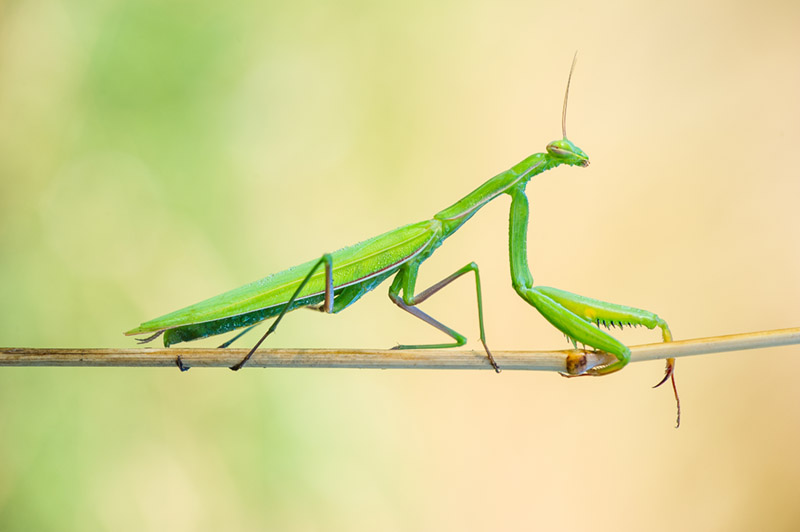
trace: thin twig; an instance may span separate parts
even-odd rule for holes
[[[248,367],[307,367],[330,368],[410,369],[492,369],[483,351],[471,350],[377,350],[355,349],[263,349],[256,352],[248,363]],[[75,349],[0,348],[0,366],[76,366],[139,367],[174,366],[179,356],[186,367],[229,367],[240,361],[247,353],[248,349],[193,348]],[[631,348],[633,362],[796,344],[800,344],[800,327],[793,328],[636,346]],[[533,370],[566,372],[576,374],[614,360],[611,355],[579,349],[559,351],[492,351],[497,362],[503,370]]]

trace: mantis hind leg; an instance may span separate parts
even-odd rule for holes
[[[238,333],[232,338],[228,340],[219,346],[218,347],[219,349],[223,349],[228,347],[248,332],[257,326],[259,324],[255,324],[250,326],[245,328],[245,329]]]
[[[139,344],[145,344],[150,342],[154,340],[160,336],[164,334],[165,330],[160,330],[152,335],[145,338],[137,338],[136,341]]]
[[[478,265],[472,262],[418,294],[414,294],[418,265],[412,265],[400,271],[391,286],[389,292],[389,297],[397,306],[446,334],[452,338],[455,342],[444,344],[398,345],[393,349],[419,349],[456,347],[463,346],[466,342],[466,338],[455,330],[438,321],[415,306],[420,303],[465,274],[471,272],[475,272],[477,302],[480,334],[480,338],[490,363],[496,372],[501,372],[486,343],[483,315],[481,286]],[[402,298],[400,294],[401,289],[403,293]]]
[[[298,299],[299,295],[310,279],[320,266],[324,265],[325,271],[325,297],[323,307],[325,312],[332,312],[333,308],[333,299],[332,256],[325,253],[311,269],[299,285],[268,330],[241,361],[229,369],[237,371],[245,365],[267,337],[274,332],[277,327],[294,302]],[[249,328],[242,333],[236,336],[234,340],[249,330]]]

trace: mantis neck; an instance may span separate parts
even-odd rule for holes
[[[498,174],[452,205],[434,215],[435,219],[442,222],[445,236],[449,236],[478,211],[482,207],[500,195],[519,185],[523,186],[534,176],[544,171],[559,165],[559,161],[555,160],[546,153],[537,153],[528,157],[508,170]]]

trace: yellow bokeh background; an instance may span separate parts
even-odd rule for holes
[[[800,326],[800,5],[796,2],[329,2],[71,2],[20,0],[0,4],[0,345],[37,347],[131,347],[121,332],[158,315],[436,212],[560,135],[561,100],[572,54],[579,50],[568,115],[568,136],[591,156],[590,168],[558,168],[530,182],[529,256],[536,282],[655,311],[669,322],[677,339]],[[675,431],[671,390],[650,388],[663,373],[660,363],[636,364],[608,378],[566,380],[552,374],[511,372],[304,370],[210,370],[7,368],[0,370],[0,530],[288,530],[797,530],[800,526],[798,346],[680,359],[677,377],[683,403],[683,426]],[[512,291],[508,271],[506,197],[484,208],[422,267],[419,284],[425,287],[474,259],[482,269],[488,342],[495,350],[565,348],[563,337]],[[295,311],[268,343],[277,347],[389,347],[399,342],[440,342],[439,334],[393,307],[383,286],[338,316]],[[424,304],[424,309],[460,331],[479,349],[472,284],[463,280]],[[638,330],[617,335],[630,345],[658,340],[657,333]]]

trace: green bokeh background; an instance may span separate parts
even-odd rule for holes
[[[495,2],[66,2],[23,0],[0,2],[0,343],[7,346],[129,347],[122,332],[150,318],[408,222],[425,218],[560,135],[561,98],[572,53],[580,51],[571,97],[568,135],[593,158],[589,169],[557,169],[531,182],[530,260],[538,282],[656,311],[684,338],[800,325],[800,171],[797,166],[800,131],[800,5],[796,2],[731,3]],[[797,530],[800,525],[798,347],[684,359],[677,365],[685,415],[680,431],[672,428],[674,408],[669,390],[649,390],[663,371],[658,363],[636,365],[605,379],[564,380],[554,375],[526,373],[311,370],[208,370],[7,368],[0,370],[0,530],[558,530]],[[507,202],[501,199],[483,210],[426,264],[419,283],[430,284],[473,259],[482,266],[489,343],[496,349],[563,347],[563,339],[511,290],[506,256]],[[339,316],[296,311],[269,343],[273,346],[387,347],[399,342],[438,341],[440,337],[390,304],[382,287]],[[426,310],[476,340],[473,294],[467,281],[426,303]],[[654,334],[635,330],[621,336],[631,344],[655,341]]]

